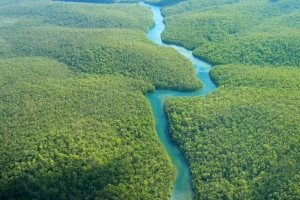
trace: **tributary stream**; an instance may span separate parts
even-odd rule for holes
[[[150,39],[156,43],[164,46],[168,46],[173,48],[186,57],[192,62],[196,70],[197,76],[204,83],[204,87],[200,90],[193,92],[180,92],[169,90],[158,90],[154,92],[147,94],[147,98],[149,99],[155,118],[156,124],[156,130],[159,137],[166,150],[177,170],[177,176],[172,189],[171,200],[189,200],[193,199],[193,195],[191,185],[191,176],[189,166],[182,153],[178,146],[172,142],[170,134],[168,130],[168,121],[165,114],[164,109],[164,101],[166,97],[191,96],[197,96],[204,95],[214,90],[216,86],[211,79],[209,73],[212,66],[196,58],[192,55],[192,51],[186,50],[185,48],[174,45],[163,44],[161,37],[161,34],[165,28],[165,24],[163,22],[163,18],[160,7],[154,6],[147,4],[143,3],[143,5],[150,7],[153,13],[153,20],[155,21],[155,25],[147,34]]]

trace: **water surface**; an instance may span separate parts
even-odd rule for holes
[[[189,200],[193,199],[193,194],[191,184],[191,176],[188,164],[181,151],[178,146],[171,141],[170,134],[168,130],[168,122],[164,110],[164,101],[166,97],[187,96],[197,96],[204,95],[214,90],[216,86],[211,79],[209,75],[209,72],[212,66],[198,59],[193,56],[192,51],[186,50],[185,48],[174,45],[170,45],[163,43],[161,38],[161,34],[165,28],[165,24],[163,22],[163,17],[161,13],[160,7],[142,3],[144,5],[150,7],[153,13],[153,20],[155,21],[155,25],[147,34],[150,39],[156,43],[164,46],[168,46],[173,48],[186,57],[192,62],[196,70],[196,76],[203,82],[204,86],[202,89],[194,92],[181,92],[169,90],[158,90],[154,92],[147,94],[147,98],[149,99],[155,118],[156,124],[156,130],[159,137],[177,170],[177,175],[172,192],[171,196],[171,200]]]

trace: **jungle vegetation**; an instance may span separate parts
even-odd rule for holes
[[[115,29],[87,29],[52,27],[43,26],[43,27],[14,28],[10,29],[6,28],[0,35],[5,42],[10,44],[10,49],[13,55],[22,56],[39,56],[50,57],[66,64],[74,71],[89,73],[104,74],[120,74],[145,80],[151,83],[158,89],[194,90],[201,87],[202,83],[196,78],[193,66],[186,58],[178,54],[174,49],[168,48],[164,48],[149,41],[146,35],[142,31]]]
[[[184,90],[193,90],[202,86],[201,82],[196,79],[194,68],[188,60],[171,48],[161,47],[150,41],[145,34],[153,25],[150,9],[137,4],[95,4],[58,2],[39,0],[14,1],[2,0],[0,4],[0,140],[0,199],[168,199],[176,172],[154,130],[154,121],[150,106],[144,94],[158,88]]]
[[[165,7],[173,5],[175,5],[180,2],[185,1],[183,0],[145,0],[144,2],[154,5],[161,6],[161,7]]]
[[[169,129],[173,139],[181,148],[191,167],[192,181],[196,199],[300,199],[300,162],[298,153],[300,146],[300,120],[299,116],[300,110],[300,68],[300,35],[299,16],[300,3],[294,0],[264,1],[236,0],[207,1],[202,0],[187,0],[173,6],[162,8],[165,16],[166,30],[162,35],[165,42],[178,44],[193,50],[194,55],[208,62],[222,65],[214,67],[210,73],[212,79],[220,88],[204,97],[193,97],[171,98],[166,99],[165,109],[169,120]]]
[[[0,59],[0,66],[1,70],[0,79],[1,90],[0,95],[1,114],[0,127],[1,154],[0,165],[1,169],[0,178],[0,199],[144,199],[166,199],[166,195],[170,193],[170,186],[175,174],[166,154],[154,130],[154,121],[149,104],[143,94],[154,89],[151,84],[122,76],[101,76],[75,73],[69,70],[67,66],[53,59],[38,57],[24,57],[18,58]]]
[[[41,1],[30,1],[17,3],[13,6],[5,6],[0,8],[4,19],[0,28],[0,57],[17,56],[40,56],[53,58],[68,65],[71,70],[81,72],[103,74],[120,74],[131,77],[143,79],[150,82],[158,89],[174,89],[186,91],[194,90],[202,87],[202,83],[196,78],[194,69],[191,63],[184,57],[171,48],[165,48],[155,44],[148,39],[145,33],[153,24],[150,8],[136,4],[132,5],[122,4],[123,5],[113,4],[106,5],[100,4],[66,3],[60,2],[47,2]],[[14,10],[14,6],[21,9]]]
[[[299,60],[300,48],[300,28],[298,22],[300,18],[300,3],[296,0],[282,0],[278,1],[258,0],[220,0],[216,1],[194,0],[187,0],[170,7],[165,7],[162,12],[165,16],[166,30],[163,34],[163,40],[168,43],[176,43],[194,51],[194,55],[208,62],[215,64],[241,63],[245,64],[281,66],[283,65],[294,66],[300,66]]]
[[[152,14],[148,8],[137,4],[98,4],[76,3],[75,2],[69,3],[57,1],[45,0],[47,1],[35,0],[27,0],[23,1],[11,0],[13,1],[5,0],[1,0],[0,4],[1,18],[0,27],[6,27],[14,25],[19,27],[20,26],[42,26],[50,24],[66,27],[87,28],[116,28],[141,30],[145,32],[149,30],[154,24],[151,18]]]
[[[195,72],[190,62],[174,50],[159,46],[149,41],[145,34],[153,25],[150,9],[137,4],[127,4],[135,1],[110,0],[101,2],[115,4],[93,4],[44,0],[0,0],[0,7],[0,126],[0,199],[167,199],[176,173],[154,131],[154,121],[149,104],[143,94],[156,89],[173,89],[187,91],[198,89],[203,85],[195,76]],[[165,107],[170,123],[170,129],[174,141],[180,145],[191,167],[195,199],[300,199],[299,151],[300,118],[299,69],[300,42],[299,29],[299,4],[297,0],[262,1],[258,0],[188,0],[184,1],[168,0],[149,0],[145,2],[164,6],[163,11],[167,28],[163,35],[164,42],[179,44],[193,50],[195,55],[211,63],[228,65],[215,67],[211,73],[212,78],[220,87],[214,92],[204,97],[168,99]]]
[[[141,1],[138,0],[54,0],[57,1],[74,2],[78,2],[91,3],[101,3],[105,4],[120,3],[137,3]]]
[[[192,181],[196,199],[300,199],[300,193],[300,161],[299,157],[300,139],[300,89],[300,69],[293,67],[266,67],[231,64],[224,66],[217,66],[212,70],[211,75],[218,85],[218,89],[204,97],[194,97],[168,98],[165,105],[165,109],[170,123],[169,129],[175,142],[179,144],[190,165],[193,179]]]
[[[218,86],[224,86],[222,87],[232,86],[236,87],[240,86],[262,88],[268,89],[271,88],[277,88],[283,90],[289,89],[294,90],[300,90],[300,83],[298,75],[299,75],[299,68],[292,67],[286,66],[271,68],[272,67],[251,66],[247,66],[232,64],[227,65],[217,66],[210,72],[211,77]]]

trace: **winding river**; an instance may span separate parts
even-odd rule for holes
[[[171,141],[170,134],[168,131],[168,122],[164,110],[164,101],[166,97],[185,96],[197,96],[204,95],[214,90],[216,86],[213,82],[210,77],[209,72],[212,66],[196,58],[192,55],[192,51],[186,50],[185,48],[174,45],[168,45],[163,43],[161,38],[161,34],[165,28],[165,24],[163,22],[163,17],[161,13],[160,7],[154,6],[148,4],[142,3],[144,5],[150,7],[153,13],[153,20],[155,21],[155,25],[147,34],[150,39],[156,43],[164,46],[168,46],[173,48],[186,57],[192,62],[196,70],[197,76],[204,83],[204,87],[200,90],[193,92],[180,92],[169,90],[159,90],[152,93],[147,94],[147,98],[149,99],[155,118],[156,124],[156,130],[159,137],[177,170],[177,176],[173,186],[173,190],[171,196],[171,200],[189,200],[193,199],[193,196],[191,184],[191,176],[188,164],[178,146]]]

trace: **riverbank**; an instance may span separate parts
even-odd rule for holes
[[[163,21],[163,17],[160,10],[160,7],[147,4],[143,3],[143,5],[150,7],[153,13],[153,19],[155,22],[155,26],[146,34],[151,40],[160,45],[171,47],[175,49],[180,53],[189,59],[193,64],[195,68],[196,72],[196,76],[202,81],[204,86],[202,89],[192,92],[181,92],[169,90],[158,90],[154,92],[150,93],[146,95],[151,105],[153,113],[155,117],[156,127],[156,131],[160,139],[177,170],[177,176],[174,182],[171,197],[172,200],[189,200],[193,199],[193,195],[191,181],[191,176],[189,166],[180,149],[177,144],[174,143],[168,130],[168,120],[164,111],[164,102],[167,97],[195,96],[204,95],[214,90],[216,86],[210,77],[209,72],[212,66],[200,60],[193,56],[192,51],[187,50],[182,47],[174,45],[166,44],[162,42],[161,35],[165,28]]]

